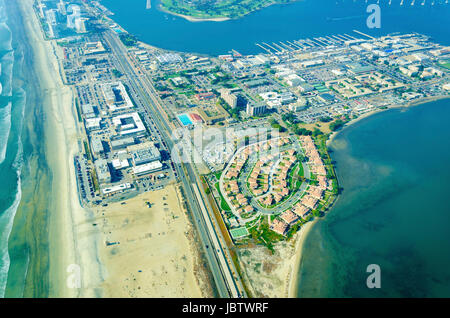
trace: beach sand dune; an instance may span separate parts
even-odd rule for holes
[[[253,297],[286,298],[297,298],[298,271],[301,261],[303,246],[308,233],[316,221],[305,223],[290,241],[284,241],[274,244],[274,254],[272,254],[266,246],[258,246],[246,248],[241,248],[239,252],[241,264],[245,271],[244,278],[243,278]]]
[[[100,252],[101,261],[105,265],[107,274],[102,285],[105,297],[202,297],[211,295],[210,288],[207,282],[207,275],[200,270],[198,253],[192,243],[193,239],[193,230],[179,200],[176,186],[171,185],[161,190],[142,194],[123,203],[116,203],[106,207],[99,207],[95,212],[97,225],[102,233]]]

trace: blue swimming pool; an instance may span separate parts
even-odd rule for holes
[[[184,126],[188,126],[193,124],[193,123],[189,117],[188,114],[180,114],[182,115],[178,115],[178,118],[182,125]]]

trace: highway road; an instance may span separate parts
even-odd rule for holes
[[[173,160],[177,158],[178,153],[171,153],[174,170],[180,181],[196,228],[197,229],[208,264],[214,279],[219,296],[224,298],[229,297],[244,297],[246,296],[236,270],[226,247],[224,249],[220,241],[223,240],[221,233],[213,228],[214,233],[211,233],[211,228],[208,229],[207,222],[202,211],[202,207],[206,202],[206,209],[212,211],[207,200],[200,200],[194,191],[196,190],[194,186],[200,184],[198,176],[190,163],[184,163],[180,160]],[[156,93],[150,82],[143,76],[139,76],[136,70],[131,64],[127,55],[127,51],[117,36],[111,31],[105,31],[104,37],[110,47],[118,65],[129,80],[130,88],[137,96],[142,108],[145,112],[153,121],[158,130],[167,149],[174,149],[174,143],[171,137],[172,128],[168,124],[167,119],[163,118],[164,112],[155,94]],[[208,213],[211,218],[213,223],[215,222],[214,216]],[[212,241],[216,234],[218,238],[217,242]],[[220,249],[214,248],[217,243],[220,244]],[[233,284],[228,277],[233,277]],[[224,263],[222,258],[229,260]],[[200,186],[197,190],[203,191]]]

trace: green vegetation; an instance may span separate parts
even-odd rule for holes
[[[92,159],[91,154],[88,143],[86,142],[88,141],[83,141],[84,148],[85,152],[86,155],[88,160],[91,161]]]
[[[273,4],[280,4],[293,2],[290,0],[225,0],[221,1],[213,0],[193,0],[189,2],[181,0],[161,0],[161,7],[168,12],[171,13],[179,14],[199,19],[220,18],[237,19],[249,13],[263,8]]]
[[[336,120],[329,125],[331,126],[329,126],[332,131],[336,131],[343,127],[345,123],[343,120],[339,119]]]
[[[270,229],[266,218],[258,227],[254,227],[250,229],[249,230],[252,239],[256,242],[260,244],[264,244],[273,254],[274,252],[273,243],[284,240],[283,236],[276,233],[271,230]]]
[[[222,174],[222,171],[216,171],[214,174],[217,180],[219,180]]]
[[[121,77],[122,75],[122,74],[119,70],[115,69],[113,69],[112,72],[113,76],[117,78]]]
[[[220,190],[219,183],[218,181],[215,185],[216,188],[220,196],[221,201],[220,204],[220,208],[225,211],[231,211],[231,209],[225,200]]]
[[[270,123],[272,128],[274,129],[278,129],[280,133],[285,132],[286,130],[286,128],[282,126],[274,119],[270,119],[269,122]]]
[[[78,98],[75,98],[75,102],[77,115],[78,122],[82,122],[81,112],[80,111],[80,107],[79,103]]]
[[[439,63],[441,67],[443,67],[449,70],[450,70],[450,60],[445,60],[447,61],[442,61]]]
[[[301,128],[297,126],[297,127],[294,128],[294,133],[298,135],[312,135],[312,132],[309,130],[305,128]]]
[[[125,46],[130,47],[135,46],[137,42],[137,41],[136,37],[130,34],[120,34],[119,36],[121,41],[122,41]]]
[[[295,124],[299,121],[298,120],[293,112],[290,112],[282,115],[282,120],[290,124]]]

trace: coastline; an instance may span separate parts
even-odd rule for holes
[[[64,287],[67,264],[83,264],[83,270],[89,267],[97,266],[99,264],[89,264],[88,260],[84,266],[82,259],[89,258],[89,254],[80,255],[75,252],[75,248],[86,250],[77,238],[77,231],[74,224],[83,224],[87,226],[88,216],[81,217],[88,212],[79,206],[77,190],[74,177],[74,169],[71,159],[76,151],[76,121],[73,117],[72,99],[71,93],[67,92],[68,88],[60,85],[60,79],[53,79],[45,66],[40,66],[39,70],[47,83],[43,85],[51,90],[60,89],[64,91],[63,96],[54,92],[48,98],[48,116],[53,123],[48,128],[50,137],[46,146],[48,154],[54,153],[53,158],[49,157],[49,165],[53,173],[53,189],[64,189],[68,187],[70,191],[61,191],[66,197],[69,192],[71,200],[60,196],[53,198],[51,213],[56,219],[51,222],[51,241],[58,242],[57,246],[52,244],[58,251],[52,252],[51,260],[65,254],[61,264],[56,265],[58,274],[51,274],[52,294],[59,295],[80,295],[79,293]],[[315,220],[304,225],[304,231],[300,231],[295,240],[296,260],[292,270],[297,272],[291,274],[289,281],[288,293],[289,297],[296,297],[298,273],[301,262],[301,256],[304,243],[308,233],[317,220]],[[420,100],[411,102],[406,105],[390,106],[386,109],[379,109],[365,114],[345,124],[343,128],[331,134],[327,141],[327,147],[339,132],[358,121],[377,113],[393,108],[400,108],[414,106],[434,101],[440,99],[450,98],[450,96],[424,98]],[[51,47],[45,42],[38,44],[33,44],[35,51],[41,51],[39,61],[47,59],[50,64],[54,63],[53,54],[47,54],[47,58],[41,58],[45,55],[44,48],[49,52],[55,51],[55,47]],[[43,41],[38,34],[34,33],[36,41],[31,41],[37,43]],[[208,19],[201,19],[191,22],[212,21]],[[36,32],[29,26],[29,32]],[[24,14],[35,14],[32,11]],[[65,211],[58,215],[57,211]],[[60,110],[59,105],[65,105]],[[70,123],[66,122],[70,116]],[[64,116],[64,125],[61,121]],[[23,12],[28,9],[23,8]],[[59,224],[64,226],[59,228]]]
[[[295,253],[296,257],[292,265],[292,271],[288,280],[287,294],[289,298],[296,298],[299,284],[299,278],[298,273],[300,272],[303,247],[306,239],[311,229],[320,219],[315,219],[304,226],[304,231],[300,230],[297,234],[299,236],[295,238],[296,242]],[[390,109],[403,108],[407,108],[417,106],[436,101],[446,99],[450,99],[450,95],[444,95],[438,96],[427,97],[407,103],[406,105],[392,105],[385,109],[378,109],[364,114],[348,122],[340,129],[332,133],[327,140],[326,145],[328,149],[330,145],[339,133],[356,123],[375,114],[386,111]],[[330,207],[330,211],[340,196],[338,195],[333,203]]]
[[[222,22],[232,20],[237,20],[255,12],[259,11],[274,5],[287,4],[288,4],[301,0],[295,0],[285,3],[283,3],[275,2],[267,4],[260,8],[247,12],[244,14],[231,18],[227,17],[205,18],[200,18],[173,12],[166,8],[160,3],[157,7],[159,10],[168,14],[180,17],[190,22]]]
[[[309,233],[312,228],[320,219],[315,219],[312,221],[307,223],[296,235],[295,240],[294,238],[295,252],[294,257],[287,260],[288,266],[290,267],[290,271],[287,276],[284,296],[291,298],[296,298],[298,289],[300,268],[302,259],[304,244]],[[363,119],[380,112],[395,108],[405,108],[420,105],[442,99],[450,98],[450,95],[445,96],[431,97],[427,97],[404,104],[400,105],[391,105],[384,109],[378,109],[366,113],[348,122],[340,129],[334,132],[332,132],[326,142],[327,148],[337,135],[346,128],[354,124]],[[159,6],[162,11],[168,14],[179,16],[191,22],[214,21],[219,21],[232,20],[228,18],[220,19],[205,19],[195,18],[171,12]],[[339,197],[339,194],[329,208],[331,210]],[[157,48],[144,42],[140,42],[148,47]]]
[[[315,219],[312,221],[307,223],[302,227],[300,231],[296,233],[295,244],[295,248],[294,257],[291,262],[291,271],[287,279],[286,292],[288,298],[297,298],[297,294],[299,279],[299,275],[298,275],[300,268],[302,259],[304,244],[308,235],[308,234],[314,225],[320,219]]]
[[[189,21],[190,22],[221,22],[231,20],[231,18],[224,17],[210,18],[198,18],[173,12],[162,6],[162,4],[158,4],[158,9],[163,12],[168,14],[180,17]]]
[[[347,127],[348,127],[360,121],[361,120],[378,113],[386,111],[392,109],[403,108],[407,108],[416,106],[432,102],[439,100],[446,99],[450,98],[450,95],[440,95],[442,96],[437,96],[425,97],[417,100],[411,101],[403,105],[390,105],[385,109],[377,109],[373,111],[368,112],[362,115],[355,119],[350,120],[349,122],[345,123],[343,127],[340,129],[331,133],[331,134],[327,140],[326,144],[328,149],[331,143],[338,134]]]
[[[77,137],[77,130],[73,106],[73,94],[71,88],[64,85],[60,76],[59,65],[56,55],[58,49],[54,41],[45,41],[43,37],[34,11],[33,0],[25,0],[19,4],[29,45],[31,46],[35,70],[42,94],[45,138],[44,140],[45,158],[49,168],[51,177],[50,196],[48,204],[44,212],[48,213],[48,282],[48,296],[53,297],[70,297],[85,296],[86,287],[92,283],[101,271],[100,264],[94,260],[97,252],[96,242],[91,239],[81,239],[83,225],[88,219],[88,213],[79,205],[73,161],[73,157],[78,148]],[[69,274],[67,270],[70,264],[78,265],[81,271],[81,289],[67,287],[66,280]]]

